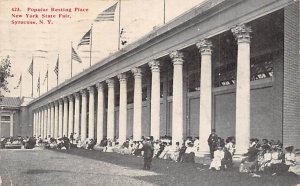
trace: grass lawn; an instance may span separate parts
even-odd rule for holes
[[[197,185],[201,186],[212,185],[226,185],[230,186],[237,185],[247,185],[251,186],[258,185],[269,185],[276,186],[295,185],[300,184],[300,176],[294,175],[295,174],[278,175],[274,176],[265,174],[261,174],[261,177],[252,177],[248,174],[242,174],[238,172],[238,168],[236,167],[229,171],[212,171],[207,168],[209,167],[198,164],[179,163],[167,160],[157,159],[153,159],[152,166],[150,171],[156,173],[155,175],[143,176],[136,175],[135,178],[144,181],[157,185]],[[143,158],[129,155],[123,155],[116,153],[111,153],[81,149],[74,149],[70,150],[54,150],[58,153],[65,153],[70,155],[74,155],[99,161],[101,161],[117,165],[126,167],[129,169],[137,169],[142,170],[143,164]]]

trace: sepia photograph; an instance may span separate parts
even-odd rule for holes
[[[84,0],[0,0],[0,186],[92,186],[178,185],[217,186],[300,186],[300,0]]]

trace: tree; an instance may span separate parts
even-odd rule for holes
[[[9,88],[8,87],[8,83],[7,79],[14,76],[13,75],[12,73],[11,75],[11,61],[9,56],[7,56],[7,57],[1,60],[0,69],[0,95],[2,98],[2,94],[1,91],[4,90],[6,92],[10,92]]]

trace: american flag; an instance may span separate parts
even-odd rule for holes
[[[114,17],[116,8],[118,3],[115,3],[114,5],[105,10],[99,14],[98,15],[96,19],[95,18],[95,22],[106,21],[114,21]]]
[[[83,36],[78,45],[78,47],[82,45],[89,45],[90,44],[91,36],[91,29]]]
[[[30,73],[32,77],[33,75],[33,59],[32,57],[32,61],[28,69],[29,75]]]
[[[59,71],[59,57],[58,57],[56,65],[54,69],[54,71],[57,77],[58,77]]]
[[[72,59],[73,59],[79,62],[80,63],[82,63],[82,61],[80,57],[78,55],[74,48],[72,46]]]
[[[22,80],[22,74],[21,74],[19,79],[18,84],[14,89],[18,89],[20,87]]]

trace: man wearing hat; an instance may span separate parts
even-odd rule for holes
[[[212,129],[212,133],[210,135],[208,139],[208,143],[210,150],[210,156],[212,160],[214,157],[214,151],[215,151],[217,147],[218,137],[216,133],[216,130],[214,129]]]
[[[151,142],[151,138],[149,137],[147,137],[145,143],[144,142],[142,149],[140,150],[144,151],[144,167],[142,167],[146,170],[149,170],[150,169],[151,161],[152,163],[153,151],[154,149]]]

